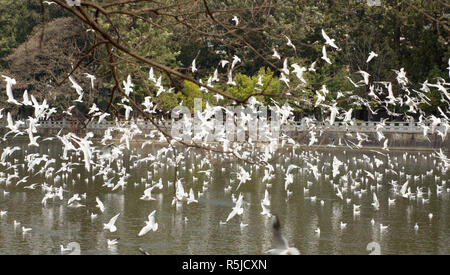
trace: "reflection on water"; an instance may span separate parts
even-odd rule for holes
[[[187,191],[194,189],[196,198],[199,191],[204,193],[195,203],[172,206],[174,169],[165,156],[159,156],[158,161],[138,162],[147,151],[156,152],[149,145],[144,152],[139,145],[123,158],[123,163],[111,162],[111,171],[105,176],[98,174],[100,167],[94,166],[91,172],[85,171],[83,163],[72,166],[70,172],[60,171],[62,150],[58,144],[45,142],[38,148],[29,149],[26,143],[15,142],[3,146],[18,146],[22,148],[7,159],[14,168],[6,164],[0,165],[0,210],[8,212],[0,217],[0,254],[61,254],[60,246],[77,241],[81,247],[81,254],[137,254],[140,247],[152,254],[261,254],[272,247],[271,219],[261,215],[261,204],[267,184],[261,182],[265,168],[239,163],[251,174],[251,180],[243,184],[235,195],[244,194],[244,213],[223,224],[234,205],[231,197],[238,184],[236,177],[237,163],[220,160],[221,156],[211,156],[207,164],[200,168],[204,156],[189,150],[179,169],[179,174]],[[367,245],[374,241],[380,244],[381,254],[450,254],[450,228],[449,173],[431,153],[419,153],[391,152],[387,155],[366,151],[323,150],[315,152],[288,149],[275,163],[275,177],[269,180],[270,211],[280,217],[283,233],[291,246],[297,247],[302,254],[368,254]],[[49,199],[46,205],[42,204],[44,193],[38,185],[35,190],[23,188],[33,183],[63,186],[63,200]],[[138,234],[152,210],[156,210],[157,230],[138,238]],[[41,155],[48,154],[49,159],[36,165],[32,173],[28,170],[29,164],[23,165],[25,156],[37,152]],[[161,178],[164,186],[162,190],[156,189],[151,193],[155,200],[148,201],[140,200],[147,184],[157,183]],[[301,168],[292,170],[294,180],[288,189],[293,192],[288,198],[285,189],[286,169],[292,163]],[[128,172],[125,190],[114,191],[102,185],[110,178],[115,185]],[[85,207],[69,208],[66,201],[76,193],[87,196],[79,202]],[[116,223],[118,230],[112,233],[103,229],[103,224],[108,222],[116,213],[121,213]],[[398,195],[399,189],[408,180],[412,195],[410,199]],[[335,157],[344,163],[333,178],[333,161]],[[105,210],[102,214],[96,206],[96,196],[105,204]],[[374,191],[380,203],[378,212],[372,207]],[[16,186],[16,181],[29,174],[27,181]],[[344,202],[336,196],[338,186],[343,194]],[[118,239],[118,244],[108,247],[108,240]],[[56,158],[56,162],[42,169],[47,161]],[[22,226],[33,229],[27,233],[22,233]],[[69,155],[70,160],[74,162],[80,155]],[[359,214],[353,211],[354,204],[360,206]],[[16,172],[19,179],[7,179]],[[230,193],[224,190],[230,183],[232,187]],[[317,168],[316,175],[307,162]],[[387,229],[381,230],[379,224],[388,225]],[[211,175],[201,172],[212,168]],[[388,198],[395,199],[395,203],[388,204]],[[419,186],[424,195],[417,193]],[[99,214],[91,219],[91,213]],[[397,185],[395,194],[392,184]],[[241,228],[241,222],[248,225]],[[315,232],[320,227],[320,234]]]

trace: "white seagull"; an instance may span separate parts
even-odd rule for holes
[[[325,44],[329,45],[334,48],[338,50],[339,50],[339,47],[334,43],[335,39],[331,39],[325,32],[322,28],[322,35],[325,40],[326,40]]]
[[[376,53],[372,51],[369,53],[369,57],[367,59],[366,63],[369,63],[374,57],[378,57],[378,53],[377,55]]]
[[[154,210],[149,214],[148,219],[148,221],[145,221],[146,225],[144,226],[138,234],[138,236],[142,236],[149,232],[151,230],[156,231],[158,228],[158,223],[155,222],[155,216],[156,210]]]
[[[107,224],[104,224],[104,229],[111,231],[109,232],[113,232],[117,231],[117,226],[116,228],[115,223],[120,214],[120,213],[118,214],[112,218],[111,219]]]

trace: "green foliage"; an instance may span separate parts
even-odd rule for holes
[[[275,77],[273,72],[270,69],[260,68],[257,74],[250,76],[240,73],[238,73],[233,76],[233,80],[236,84],[236,86],[229,86],[226,88],[226,92],[240,99],[245,99],[252,95],[257,94],[261,91],[265,94],[280,94],[280,81]],[[258,80],[260,75],[262,75],[262,80],[263,86],[257,85]],[[266,98],[262,96],[256,96],[257,101],[261,101]]]

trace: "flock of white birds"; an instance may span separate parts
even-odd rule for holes
[[[46,99],[39,100],[27,91],[23,92],[23,100],[19,101],[14,97],[13,87],[16,83],[14,78],[3,75],[9,104],[31,106],[35,113],[24,121],[14,120],[10,112],[0,111],[0,118],[6,117],[7,133],[2,137],[3,143],[19,136],[28,136],[28,148],[2,146],[0,184],[4,197],[8,196],[11,187],[34,190],[39,188],[42,193],[42,208],[55,201],[65,202],[69,208],[86,207],[87,194],[68,194],[66,179],[70,176],[74,167],[80,165],[95,178],[100,176],[104,181],[104,186],[112,192],[119,192],[128,186],[129,171],[138,165],[145,164],[149,169],[161,164],[161,158],[169,156],[164,166],[183,167],[186,151],[175,150],[178,140],[169,138],[156,129],[144,135],[148,140],[142,144],[142,148],[153,142],[167,142],[167,146],[162,147],[153,154],[142,155],[138,152],[131,156],[135,164],[130,167],[124,167],[122,158],[136,135],[143,135],[142,131],[131,118],[131,112],[138,112],[131,106],[129,97],[133,91],[134,86],[130,75],[122,85],[126,94],[119,105],[125,110],[125,121],[116,121],[116,126],[107,129],[101,139],[95,141],[93,133],[86,133],[81,136],[61,130],[57,135],[43,138],[37,135],[39,121],[48,119],[58,111],[70,117],[75,104],[65,110],[58,110],[48,104]],[[253,165],[264,168],[264,176],[259,184],[266,184],[266,189],[260,203],[262,216],[272,218],[270,192],[272,184],[284,184],[287,202],[296,190],[292,186],[296,174],[308,172],[318,181],[322,174],[332,185],[341,203],[352,206],[355,216],[360,212],[359,197],[371,194],[373,210],[377,211],[380,207],[378,191],[385,188],[393,190],[387,204],[392,205],[399,200],[419,201],[425,204],[432,194],[439,195],[448,191],[446,173],[450,165],[445,149],[437,150],[434,154],[437,169],[441,174],[435,176],[435,186],[421,186],[424,177],[432,176],[428,173],[418,176],[409,176],[389,153],[388,141],[383,133],[385,120],[377,124],[377,139],[385,145],[376,152],[380,157],[369,158],[362,153],[362,158],[345,163],[335,157],[333,161],[319,168],[319,153],[304,151],[296,156],[304,161],[301,166],[292,164],[286,168],[284,182],[273,182],[274,167],[271,163],[279,148],[288,145],[295,150],[300,144],[285,134],[278,139],[271,139],[264,147],[258,147],[256,141],[236,143],[227,140],[224,132],[215,134],[222,137],[218,144],[209,144],[207,140],[209,132],[204,130],[193,137],[199,145],[226,152],[223,157],[237,162],[232,166],[236,176],[223,190],[230,193],[234,206],[229,214],[224,216],[220,224],[225,224],[242,215],[245,208],[244,196],[239,190],[252,179]],[[425,81],[419,90],[411,89],[405,70],[395,71],[398,91],[394,91],[392,82],[372,81],[370,74],[361,70],[356,73],[363,78],[355,82],[352,78],[348,78],[356,88],[366,87],[369,92],[365,97],[351,91],[338,91],[335,98],[324,84],[310,100],[314,106],[323,108],[326,114],[325,125],[332,125],[337,119],[350,126],[356,121],[352,118],[352,108],[338,107],[338,99],[347,98],[355,106],[366,106],[374,115],[382,108],[392,117],[408,119],[418,116],[425,137],[436,132],[445,141],[449,129],[450,97],[445,79],[439,77],[432,82]],[[211,164],[204,157],[197,169],[206,175],[208,179],[201,183],[201,189],[196,192],[191,187],[188,191],[179,175],[171,182],[154,181],[150,178],[142,178],[146,188],[140,200],[155,200],[151,193],[166,188],[174,188],[173,205],[199,203],[199,199],[208,189],[209,182],[213,180]],[[289,58],[285,56],[279,77],[289,90],[287,94],[302,93],[307,80],[306,74],[314,74],[319,60],[307,67],[294,63],[289,66]],[[228,85],[237,85],[233,78],[233,71],[241,59],[235,55],[232,60],[222,60],[213,74],[201,88],[205,92],[222,78],[218,71],[228,66],[225,76]],[[298,250],[290,247],[281,233],[280,221],[275,217],[273,223],[275,248],[266,252],[273,254],[299,254]],[[439,115],[428,115],[420,109],[420,104],[429,104],[429,94],[435,87],[441,94],[442,102],[446,102],[446,108],[439,108]],[[58,141],[64,149],[60,159],[50,158],[48,154],[35,151],[43,141]],[[342,145],[354,149],[362,148],[368,139],[366,133],[350,132]],[[141,237],[158,229],[158,213],[152,209],[137,235]],[[315,145],[326,128],[318,127],[314,118],[306,118],[309,128],[310,140],[306,145]],[[332,64],[332,58],[327,53],[327,46],[339,53],[340,47],[322,30],[325,43],[322,48],[323,65]],[[174,89],[164,87],[161,74],[157,79],[151,67],[148,76],[157,89],[156,94],[169,93]],[[287,104],[280,106],[273,101],[282,123],[292,120],[292,107]],[[158,107],[153,100],[154,96],[148,95],[140,104],[148,115],[156,113]],[[207,104],[206,109],[199,114],[203,126],[208,127],[216,108]],[[99,122],[111,116],[93,103],[88,113]],[[84,90],[71,75],[69,79],[78,97],[73,101],[83,103],[85,99]],[[314,195],[308,195],[315,181],[308,181],[301,191],[305,194],[305,199],[313,201],[319,200],[322,205],[326,202]],[[105,224],[103,229],[112,233],[118,230],[116,223],[122,213],[117,213]],[[105,207],[100,199],[96,197],[96,208],[90,210],[92,220],[105,211]],[[33,229],[14,220],[14,227],[21,227],[23,234],[32,234]],[[365,162],[367,169],[351,170],[351,162]],[[246,106],[253,108],[262,104],[252,97]],[[259,75],[256,92],[266,85]],[[94,89],[95,75],[85,74]],[[367,59],[367,64],[378,56],[372,51]],[[396,113],[396,107],[409,107],[406,112]],[[375,171],[383,163],[390,167],[384,171]],[[296,51],[295,46],[287,36],[287,46]],[[19,177],[19,167],[27,171],[27,176]],[[42,176],[43,182],[30,182],[37,175]],[[108,246],[118,245],[118,239],[108,240]],[[282,59],[276,48],[271,58]],[[198,70],[195,59],[192,63],[192,73]],[[379,223],[380,230],[387,230],[389,225]],[[15,157],[21,149],[24,155],[22,159]],[[0,218],[8,214],[7,210],[1,210]],[[235,16],[232,21],[238,26],[240,20]],[[341,228],[345,228],[347,223],[341,220]],[[387,182],[387,175],[396,176]],[[249,226],[241,221],[240,227]],[[81,179],[77,180],[89,182],[89,178]],[[297,87],[290,87],[298,80]],[[237,160],[247,163],[242,166]],[[429,219],[433,218],[433,213],[429,213]],[[218,101],[222,95],[215,95]],[[61,247],[61,253],[68,249]],[[320,235],[320,227],[315,230]],[[120,138],[113,139],[114,134]],[[417,223],[414,229],[419,230]]]

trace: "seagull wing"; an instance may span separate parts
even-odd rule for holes
[[[96,197],[97,206],[95,207],[98,207],[103,214],[105,208],[104,205],[98,197]]]
[[[109,227],[110,226],[114,225],[116,221],[120,214],[121,213],[118,214],[112,218],[111,219],[108,223]]]

